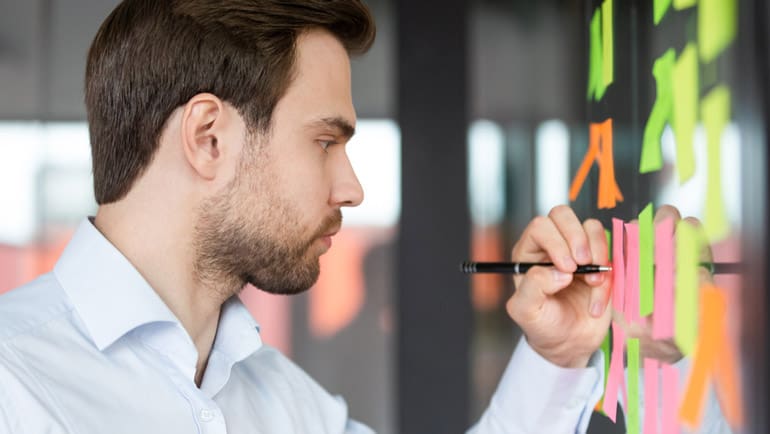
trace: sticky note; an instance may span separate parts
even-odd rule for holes
[[[668,49],[662,56],[655,61],[652,72],[656,82],[656,99],[644,129],[640,162],[640,173],[647,173],[661,170],[663,163],[661,145],[661,138],[665,125],[671,121],[673,105],[672,74],[676,58],[675,49]]]
[[[697,1],[698,0],[673,0],[673,5],[676,10],[680,10],[692,7],[696,5]]]
[[[644,378],[644,413],[643,434],[658,434],[658,417],[659,377],[660,363],[657,359],[644,358],[643,364]]]
[[[679,388],[679,374],[677,369],[670,365],[663,363],[661,369],[662,383],[661,430],[661,434],[679,434],[678,412],[679,400],[678,390]]]
[[[648,204],[639,215],[638,219],[639,235],[639,271],[640,317],[645,317],[652,314],[654,305],[654,291],[653,287],[654,275],[654,240],[653,209],[652,202]]]
[[[676,227],[676,238],[675,317],[675,343],[684,355],[690,355],[695,347],[698,330],[698,322],[697,311],[699,299],[698,294],[698,271],[700,246],[698,229],[684,220],[680,220]]]
[[[701,319],[702,330],[693,358],[693,364],[680,408],[680,418],[691,428],[695,429],[699,428],[702,418],[703,409],[706,401],[708,380],[716,362],[722,341],[721,337],[726,325],[725,321],[726,307],[726,299],[723,293],[710,285],[705,285],[702,292]]]
[[[570,186],[569,195],[570,201],[575,201],[594,162],[598,162],[599,176],[598,209],[615,208],[617,201],[623,201],[623,196],[616,182],[614,170],[613,143],[613,124],[611,118],[601,123],[591,123],[589,129],[589,146],[586,154]]]
[[[674,220],[670,218],[658,223],[655,229],[655,291],[652,339],[669,339],[674,337],[674,314],[673,310],[674,296],[673,284],[675,255],[673,238]]]
[[[605,88],[612,84],[614,77],[614,33],[613,29],[614,25],[613,0],[604,0],[602,7],[602,50],[603,54],[602,63],[602,82]]]
[[[671,5],[671,0],[654,0],[653,5],[653,16],[654,24],[658,25],[664,16]]]
[[[612,253],[613,258],[612,263],[613,268],[612,275],[613,276],[612,295],[613,308],[619,313],[625,313],[625,265],[624,244],[625,240],[624,231],[624,221],[613,217],[612,221],[613,235]]]
[[[623,196],[617,183],[614,168],[613,143],[613,120],[610,118],[600,124],[596,125],[594,135],[599,143],[599,186],[598,203],[597,205],[599,209],[606,209],[615,208],[617,201],[623,201]]]
[[[735,428],[741,428],[743,425],[743,410],[742,395],[740,381],[738,377],[738,367],[735,346],[729,338],[725,329],[722,329],[722,344],[718,352],[718,359],[716,362],[716,380],[722,411],[728,423]]]
[[[632,223],[625,223],[626,239],[626,260],[625,299],[625,314],[626,320],[630,323],[640,324],[639,295],[639,228],[638,224]]]
[[[729,121],[731,108],[731,98],[729,89],[724,85],[720,85],[712,90],[703,100],[701,104],[701,116],[705,127],[707,138],[707,187],[704,222],[704,232],[709,242],[713,243],[724,239],[729,234],[729,226],[723,197],[721,177],[721,138],[724,130]]]
[[[602,386],[602,390],[606,390],[608,380],[610,371],[610,362],[612,354],[611,351],[611,333],[607,333],[600,347],[600,349],[604,357],[604,381]],[[597,404],[595,409],[598,411],[602,411],[604,398],[602,398]]]
[[[724,51],[736,37],[738,24],[737,0],[701,0],[698,9],[698,43],[700,58],[705,63],[709,63],[715,59],[720,53]]]
[[[695,167],[695,160],[693,146],[694,131],[697,121],[697,113],[699,88],[698,73],[698,62],[696,49],[694,43],[688,43],[674,66],[672,74],[672,88],[673,102],[672,125],[674,132],[676,144],[676,159],[679,178],[681,184],[693,177]]]
[[[603,410],[609,419],[616,423],[617,409],[617,401],[620,388],[620,384],[624,383],[623,369],[624,367],[624,359],[623,354],[625,338],[625,334],[622,327],[618,326],[613,320],[611,327],[612,333],[612,352],[609,370],[609,374],[607,379],[603,401]],[[625,403],[629,399],[625,396]]]
[[[628,401],[625,408],[626,412],[626,426],[627,434],[640,434],[639,404],[639,339],[633,338],[627,340],[627,347],[628,369],[627,373],[628,379]]]
[[[603,72],[602,59],[603,54],[602,49],[601,9],[596,9],[590,22],[589,71],[588,86],[587,97],[589,101],[593,99],[599,100],[603,97],[606,87],[603,83],[604,81],[602,77]]]

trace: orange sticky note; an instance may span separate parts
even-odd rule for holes
[[[705,404],[708,381],[712,371],[714,369],[721,344],[721,338],[725,326],[726,298],[720,291],[708,285],[703,287],[701,295],[701,333],[698,340],[693,359],[693,365],[680,409],[680,418],[692,428],[698,428],[702,417],[702,411]]]
[[[603,122],[590,124],[589,133],[589,147],[570,187],[569,197],[572,202],[576,199],[594,162],[598,162],[599,174],[598,208],[603,209],[615,208],[617,201],[623,201],[623,196],[617,184],[614,169],[613,144],[613,123],[611,118]]]

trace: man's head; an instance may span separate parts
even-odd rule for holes
[[[196,204],[191,247],[194,251],[194,271],[199,280],[249,282],[270,292],[296,292],[312,285],[318,274],[318,256],[328,248],[329,238],[341,224],[340,206],[357,206],[363,195],[343,148],[356,125],[350,90],[349,55],[366,51],[374,39],[374,25],[367,9],[358,0],[300,1],[125,0],[110,15],[100,29],[89,52],[86,74],[86,100],[91,138],[96,199],[101,206],[123,200],[152,167],[169,163],[166,155],[178,156],[185,163],[185,180],[202,194]],[[167,154],[161,147],[174,148]]]

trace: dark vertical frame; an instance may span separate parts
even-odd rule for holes
[[[396,361],[398,432],[404,434],[461,432],[468,426],[469,398],[469,350],[471,312],[467,281],[459,272],[458,265],[469,253],[469,218],[466,175],[466,142],[468,118],[467,77],[467,60],[468,4],[466,0],[445,0],[441,2],[398,0],[396,4],[397,52],[397,117],[401,130],[402,152],[402,207],[397,255],[397,357]]]

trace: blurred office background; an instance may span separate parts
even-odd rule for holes
[[[353,61],[353,94],[359,118],[358,130],[348,149],[367,196],[362,207],[345,211],[345,225],[330,253],[323,257],[320,281],[308,293],[292,298],[272,296],[247,287],[241,296],[262,326],[265,341],[287,353],[331,392],[345,396],[353,416],[381,433],[460,433],[481,415],[521,334],[505,313],[505,303],[514,288],[505,276],[462,276],[457,269],[462,260],[507,260],[513,243],[532,216],[547,213],[552,206],[568,202],[567,187],[587,147],[589,106],[586,102],[588,17],[596,2],[557,0],[451,0],[439,2],[368,0],[378,24],[378,39],[369,54]],[[90,173],[90,154],[82,91],[85,54],[96,29],[117,2],[109,0],[0,0],[0,179],[0,294],[50,270],[79,221],[95,212]],[[724,141],[723,177],[731,223],[736,231],[717,251],[718,259],[740,260],[739,236],[742,225],[742,135],[734,124]],[[655,203],[677,203],[689,215],[702,215],[704,174],[688,191],[657,177]],[[616,167],[620,183],[629,183],[638,157],[618,151]],[[638,25],[653,1],[629,1],[630,19]],[[589,431],[594,434],[624,432],[596,414]],[[632,120],[616,129],[616,143],[638,132]],[[664,154],[669,164],[673,157],[671,132],[664,133]],[[596,196],[582,195],[576,207],[586,213]],[[650,91],[639,98],[654,99],[653,78],[638,77]],[[621,208],[616,216],[629,220],[640,209]],[[703,137],[697,141],[698,158],[703,158]],[[654,52],[655,40],[638,46]]]

